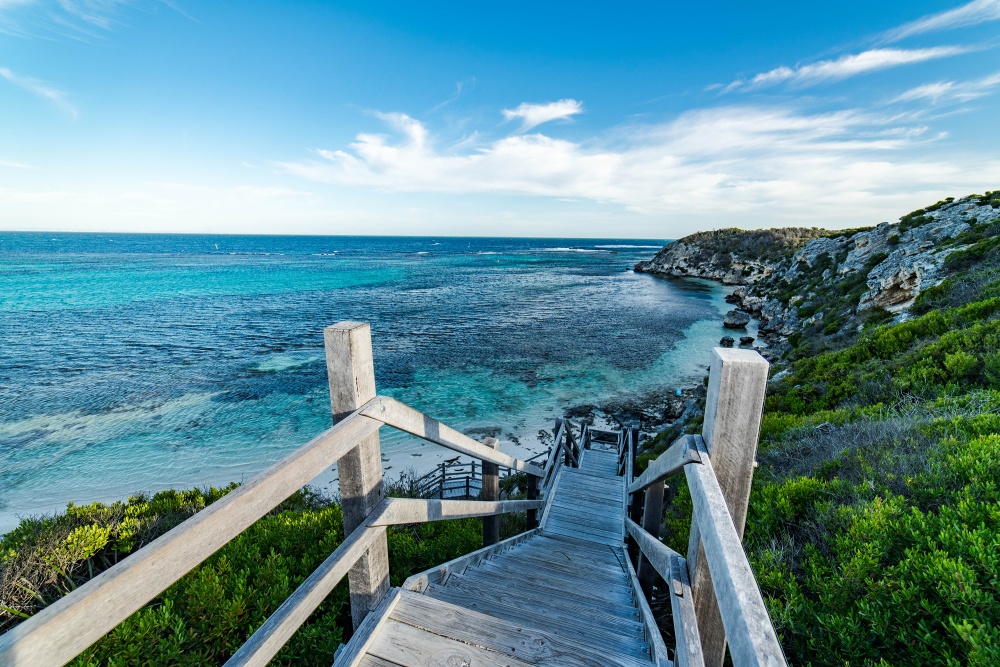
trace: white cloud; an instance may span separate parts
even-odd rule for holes
[[[882,37],[882,42],[895,42],[913,36],[929,32],[970,26],[990,21],[1000,20],[1000,0],[973,0],[973,1],[951,10],[929,15],[886,32]]]
[[[935,104],[946,102],[956,102],[963,103],[986,96],[995,88],[1000,86],[1000,71],[991,75],[980,79],[962,82],[949,81],[935,82],[913,88],[894,98],[892,102],[928,101]]]
[[[518,119],[522,120],[520,131],[525,132],[539,125],[553,120],[564,119],[583,113],[582,103],[573,99],[563,99],[558,101],[545,104],[538,104],[522,103],[514,110],[506,109],[501,112],[507,121]]]
[[[69,102],[67,93],[57,89],[49,84],[33,78],[16,75],[9,69],[0,67],[0,77],[42,99],[49,101],[67,115],[75,119],[78,114],[77,109]]]
[[[911,50],[899,49],[873,49],[857,54],[846,55],[834,60],[827,60],[794,67],[783,66],[758,74],[750,79],[736,80],[724,88],[724,92],[741,89],[757,89],[786,83],[798,87],[804,87],[820,83],[840,80],[865,73],[967,53],[970,49],[953,46],[945,46]]]
[[[912,205],[915,194],[928,199],[965,192],[983,182],[1000,180],[1000,161],[984,155],[946,159],[930,150],[941,135],[917,122],[917,115],[890,116],[854,110],[811,114],[789,107],[734,106],[688,112],[665,124],[617,129],[616,142],[594,147],[537,134],[508,136],[474,151],[434,151],[427,128],[413,118],[387,115],[403,136],[398,141],[383,135],[360,135],[348,150],[320,151],[321,160],[282,164],[286,171],[310,180],[391,192],[527,195],[588,201],[664,218],[679,218],[689,225],[725,222],[746,225],[805,224],[861,224]]]

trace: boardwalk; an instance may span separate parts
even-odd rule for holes
[[[360,654],[360,645],[367,645],[358,664],[370,667],[413,667],[431,665],[519,665],[614,666],[630,667],[653,664],[637,593],[623,547],[624,478],[617,475],[617,454],[592,448],[583,452],[580,468],[562,467],[540,529],[488,556],[465,563],[433,583],[415,576],[393,597],[369,633],[358,632],[345,649],[345,656]]]

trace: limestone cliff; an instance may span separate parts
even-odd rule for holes
[[[950,198],[902,217],[898,223],[884,223],[872,228],[842,231],[797,228],[751,231],[732,229],[698,233],[668,244],[651,260],[637,264],[635,271],[662,275],[706,278],[737,286],[728,300],[760,320],[760,332],[771,344],[780,343],[810,326],[825,335],[834,335],[847,329],[858,330],[869,318],[903,317],[920,293],[945,278],[944,262],[950,253],[970,247],[973,229],[1000,222],[1000,191],[956,200]]]

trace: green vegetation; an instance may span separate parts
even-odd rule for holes
[[[750,257],[764,261],[773,261],[783,258],[813,238],[829,235],[828,231],[815,228],[784,228],[761,230],[742,230],[736,227],[706,232],[699,232],[681,239],[686,245],[699,247],[701,254],[696,261],[707,262],[717,255],[730,259],[730,253],[737,249],[740,257]]]
[[[775,369],[789,371],[769,388],[745,537],[747,551],[791,664],[819,666],[862,665],[1000,665],[1000,261],[1000,226],[975,223],[971,232],[957,243],[968,247],[946,257],[947,280],[921,294],[912,308],[913,319],[892,324],[892,314],[872,310],[861,332],[831,338],[813,325],[792,340],[794,348]],[[791,294],[813,293],[798,304],[800,317],[824,311],[820,326],[850,307],[850,300],[828,295],[815,280],[815,270],[803,273],[801,284],[779,286]],[[686,553],[691,507],[683,478],[674,478],[676,499],[665,516],[666,541]],[[671,443],[676,431],[653,439],[639,460],[640,467]],[[908,225],[917,225],[929,208],[904,217]]]
[[[338,503],[308,491],[300,491],[276,508],[82,654],[72,665],[144,665],[157,666],[222,664],[343,540],[343,521]],[[224,489],[169,491],[115,503],[68,507],[66,513],[47,518],[24,520],[14,531],[0,538],[0,595],[4,605],[0,612],[0,631],[8,629],[234,489],[232,485]],[[388,538],[392,585],[399,585],[407,576],[482,547],[482,521],[467,519],[390,528]],[[271,663],[277,665],[331,665],[338,645],[352,634],[346,580],[340,584]],[[501,523],[502,537],[524,530],[524,516],[507,515]],[[395,495],[406,494],[405,483],[393,489]]]

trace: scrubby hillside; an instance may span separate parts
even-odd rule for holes
[[[1000,665],[1000,218],[1000,192],[940,204],[904,217],[900,223],[812,241],[783,261],[782,277],[766,280],[745,292],[795,308],[798,326],[774,366],[764,417],[745,543],[791,665]],[[878,269],[895,253],[898,268],[917,255],[928,270],[891,309],[865,308],[865,295],[885,285]],[[667,515],[668,543],[686,550],[690,503],[681,480],[677,500]],[[676,432],[651,440],[643,462],[665,448]],[[879,241],[887,245],[869,249],[867,259],[858,251]],[[862,268],[845,272],[850,262]],[[825,252],[806,251],[816,245]]]

